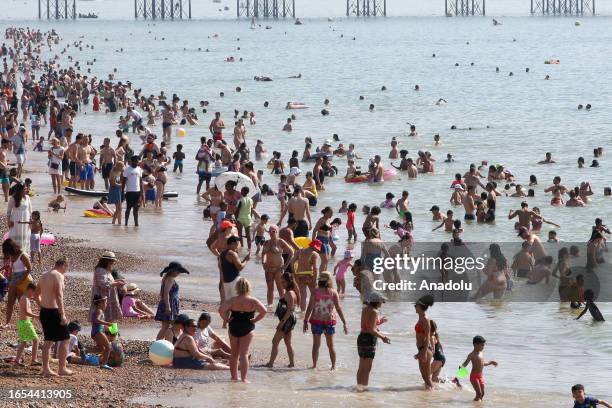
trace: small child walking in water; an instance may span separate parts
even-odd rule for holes
[[[460,368],[465,367],[470,363],[472,364],[472,370],[469,377],[476,394],[474,401],[482,401],[485,393],[485,383],[483,373],[484,366],[492,365],[496,367],[499,366],[497,362],[492,360],[490,361],[485,361],[483,352],[486,341],[483,337],[478,335],[473,338],[473,350],[467,357],[465,361]]]
[[[255,228],[253,232],[253,240],[256,246],[255,256],[257,256],[262,248],[266,240],[265,237],[265,232],[269,229],[267,224],[269,220],[269,216],[266,214],[262,214],[259,222]]]
[[[336,276],[336,281],[339,295],[344,297],[346,290],[345,274],[349,267],[352,268],[353,264],[351,263],[353,258],[353,254],[351,250],[346,250],[344,254],[344,258],[337,263],[333,271],[334,276]]]

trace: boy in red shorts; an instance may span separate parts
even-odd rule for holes
[[[486,341],[482,336],[475,336],[473,339],[473,343],[474,349],[467,357],[465,361],[462,365],[462,367],[466,367],[471,362],[472,366],[472,370],[470,374],[470,381],[475,391],[476,395],[473,401],[482,401],[485,393],[485,383],[483,373],[484,367],[490,365],[497,367],[498,363],[495,361],[485,361],[483,352]]]

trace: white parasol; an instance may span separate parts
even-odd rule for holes
[[[236,184],[236,191],[240,192],[243,187],[249,187],[249,196],[253,196],[258,192],[256,188],[251,179],[247,176],[241,173],[237,172],[225,172],[218,175],[215,179],[215,185],[220,192],[225,192],[225,186],[228,181],[234,181]]]

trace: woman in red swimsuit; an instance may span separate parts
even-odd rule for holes
[[[415,304],[415,310],[419,317],[419,319],[415,326],[416,342],[418,353],[413,356],[418,362],[420,371],[426,387],[428,389],[432,389],[433,385],[431,378],[431,366],[433,355],[431,341],[431,329],[430,321],[426,314],[426,310],[434,304],[433,296],[429,295],[425,295],[418,300]]]

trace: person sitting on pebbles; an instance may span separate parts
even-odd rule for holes
[[[121,305],[123,314],[123,317],[127,317],[144,318],[148,319],[152,318],[156,315],[139,297],[141,291],[136,284],[130,283],[125,286],[126,293],[123,297]]]
[[[63,209],[65,213],[67,208],[67,204],[64,199],[62,195],[58,195],[56,198],[48,203],[48,206],[52,211],[57,212],[61,209]],[[64,206],[62,208],[62,204],[63,202]]]

